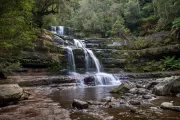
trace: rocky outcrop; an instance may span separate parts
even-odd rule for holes
[[[160,79],[155,80],[160,83],[158,84],[154,87],[153,92],[154,94],[162,96],[164,95],[168,95],[172,93],[176,93],[180,92],[180,76],[171,76],[173,77],[168,77]]]
[[[45,85],[56,84],[71,83],[75,83],[76,79],[76,78],[65,76],[46,76],[40,77],[40,75],[38,79],[38,77],[36,78],[37,77],[32,78],[27,76],[27,77],[26,79],[21,81],[17,81],[20,86],[29,86],[27,87],[32,86],[36,86]]]
[[[10,102],[17,101],[23,98],[23,89],[18,86],[20,85],[16,84],[3,84],[5,85],[0,85],[0,106],[2,106],[6,105]]]

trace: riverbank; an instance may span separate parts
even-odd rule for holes
[[[85,118],[88,120],[96,119],[99,120],[113,120],[120,119],[124,120],[128,119],[137,120],[153,119],[168,120],[175,120],[180,118],[179,113],[170,109],[171,110],[165,110],[161,108],[161,103],[166,102],[174,101],[174,105],[178,106],[180,98],[177,96],[172,95],[166,96],[162,96],[156,95],[152,93],[154,84],[152,85],[156,81],[162,82],[165,78],[161,75],[161,80],[154,78],[149,77],[147,74],[143,74],[131,73],[139,77],[132,78],[134,77],[123,79],[122,83],[129,82],[133,86],[126,92],[119,92],[115,94],[109,94],[110,90],[116,86],[108,86],[110,87],[103,86],[92,86],[81,88],[77,87],[75,81],[79,76],[16,76],[9,76],[6,81],[6,85],[8,80],[12,84],[11,82],[17,83],[21,84],[24,91],[28,96],[28,99],[20,101],[13,102],[8,106],[0,108],[0,118],[3,120],[7,119],[10,120],[14,119],[21,120],[25,119],[30,120],[38,120],[40,119],[45,120],[49,119],[66,120],[75,119],[84,120]],[[86,109],[80,110],[72,108],[71,105],[74,99],[80,99],[88,103],[89,107]],[[169,74],[174,75],[178,73],[177,71],[175,72],[166,72]],[[161,73],[152,73],[156,75]],[[142,77],[147,75],[146,79]],[[130,76],[130,74],[125,74]],[[80,77],[85,77],[84,75]],[[84,116],[88,116],[87,118]]]

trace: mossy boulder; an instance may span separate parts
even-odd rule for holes
[[[110,93],[123,93],[127,92],[131,89],[136,87],[137,86],[133,83],[128,81],[123,82],[119,87],[118,85],[118,87],[111,90]]]

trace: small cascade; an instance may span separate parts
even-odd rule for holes
[[[54,34],[60,35],[64,35],[64,26],[50,26],[50,31]]]
[[[88,55],[91,57],[95,64],[97,74],[98,72],[99,74],[101,66],[99,61],[96,57],[92,51],[92,50],[86,48]],[[88,62],[88,61],[87,60],[87,62]]]
[[[94,55],[93,51],[87,48],[85,48],[85,44],[83,42],[76,39],[74,39],[74,45],[77,47],[79,47],[83,49],[84,50],[85,58],[85,70],[87,74],[92,75],[89,71],[90,59],[90,57],[93,61],[95,65],[96,71],[95,75],[94,73],[93,75],[95,79],[95,85],[118,85],[122,83],[111,74],[105,73],[103,73],[99,70],[101,70],[101,66],[99,61],[95,55]],[[82,87],[82,83],[84,84],[84,82],[82,82],[81,81],[81,85]]]
[[[64,35],[64,26],[57,26],[56,29],[56,34],[60,35]]]
[[[76,72],[76,67],[74,57],[74,55],[71,47],[68,46],[64,48],[67,50],[68,56],[68,61],[71,72]]]
[[[104,73],[100,72],[101,73],[97,73],[95,74],[97,79],[96,80],[96,85],[119,85],[120,83],[120,81],[118,80],[111,74]]]
[[[81,41],[76,39],[73,39],[74,43],[74,44],[76,47],[85,48],[85,44]]]

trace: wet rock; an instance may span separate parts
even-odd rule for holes
[[[142,97],[145,99],[151,99],[153,97],[150,95],[143,95]]]
[[[125,96],[133,96],[133,94],[129,93],[125,93]]]
[[[154,86],[158,84],[159,82],[154,81],[150,83],[146,86],[146,89],[151,90],[155,87]]]
[[[6,105],[11,102],[21,100],[23,96],[23,89],[21,87],[20,88],[18,84],[3,84],[5,85],[0,85],[0,106],[2,106]]]
[[[64,70],[60,70],[57,74],[65,75],[69,75],[70,71],[66,69],[62,69]]]
[[[136,84],[136,87],[139,88],[144,88],[144,86],[140,84]]]
[[[178,76],[174,76],[170,77],[167,77],[162,79],[158,79],[156,80],[161,82],[155,86],[153,90],[153,92],[154,94],[162,96],[165,95],[171,94],[171,92],[176,93],[180,92],[180,77]]]
[[[80,109],[84,109],[88,108],[88,103],[87,102],[76,99],[74,99],[72,105],[74,108]]]
[[[131,89],[136,87],[137,86],[133,83],[128,81],[123,82],[118,88],[116,88],[111,90],[110,93],[122,93],[127,92]]]
[[[88,101],[87,103],[90,105],[103,105],[103,103],[98,101]]]
[[[95,77],[93,76],[89,76],[85,78],[84,79],[84,84],[88,85],[89,86],[95,86],[96,85],[95,82]]]
[[[148,93],[148,91],[147,90],[143,88],[139,88],[137,94],[144,95]]]
[[[132,105],[140,105],[142,103],[140,101],[136,100],[132,100],[128,102]]]
[[[172,109],[171,110],[180,112],[180,106],[174,106],[170,108]]]

